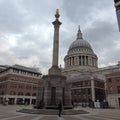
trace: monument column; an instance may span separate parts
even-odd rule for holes
[[[54,26],[54,35],[53,50],[53,55],[52,62],[52,66],[49,70],[49,74],[53,74],[54,75],[59,74],[57,75],[61,74],[61,72],[58,66],[58,61],[59,57],[58,59],[59,53],[59,28],[62,23],[58,20],[59,16],[60,18],[59,11],[57,8],[55,16],[56,20],[53,22],[52,23]]]
[[[48,74],[49,75],[44,75],[42,78],[41,84],[40,82],[38,89],[39,87],[38,93],[39,93],[37,97],[37,102],[38,106],[42,107],[43,108],[55,109],[57,108],[59,103],[63,104],[63,107],[70,108],[72,108],[71,101],[71,93],[70,86],[66,81],[66,77],[62,75],[60,68],[58,66],[59,50],[59,28],[61,24],[61,23],[58,19],[60,15],[58,9],[57,10],[55,16],[56,20],[53,22],[52,23],[54,26],[54,33],[53,46],[53,50],[52,67],[49,69]]]

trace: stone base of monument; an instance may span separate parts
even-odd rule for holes
[[[37,114],[50,115],[58,115],[59,111],[58,110],[48,109],[23,109],[16,111],[19,112],[31,114]],[[62,115],[70,115],[83,114],[88,114],[89,112],[82,110],[75,110],[72,109],[68,110],[64,110],[62,111]]]
[[[38,108],[55,109],[57,108],[60,103],[64,106],[65,109],[72,109],[71,98],[71,89],[70,89],[71,87],[69,83],[67,83],[66,78],[65,76],[61,75],[53,75],[52,73],[55,69],[53,69],[54,67],[51,70],[51,74],[49,75],[44,75],[41,80],[39,84],[38,85],[38,91],[36,103],[36,107]],[[56,68],[57,70],[57,67],[55,67]]]

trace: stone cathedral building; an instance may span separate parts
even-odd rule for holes
[[[94,52],[89,42],[83,39],[82,33],[79,26],[79,28],[77,34],[77,38],[71,44],[68,50],[67,54],[64,59],[65,64],[65,68],[63,69],[62,70],[63,76],[64,74],[67,78],[68,84],[69,82],[71,84],[71,88],[72,100],[73,101],[77,103],[86,104],[90,103],[91,101],[95,102],[99,101],[101,102],[105,100],[105,90],[104,81],[105,79],[103,75],[99,74],[96,72],[98,69],[98,58],[96,54]]]

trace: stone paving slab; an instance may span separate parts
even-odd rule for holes
[[[1,106],[0,104],[0,120],[120,120],[120,109],[95,109],[85,108],[81,108],[79,109],[84,110],[90,112],[90,114],[86,114],[70,115],[63,115],[60,117],[57,116],[59,115],[47,115],[33,114],[29,114],[16,112],[16,110],[23,108],[25,106],[14,106],[16,105],[10,106]],[[27,108],[29,108],[28,106]]]
[[[18,116],[20,115],[2,115],[4,116],[0,116],[0,120],[4,118],[8,118]]]
[[[38,120],[58,120],[58,117],[56,116],[45,116],[40,119]]]
[[[67,116],[69,117],[62,117],[66,120],[82,120],[84,119],[77,118],[70,116],[71,117]]]
[[[98,117],[107,119],[111,120],[109,119],[116,120],[120,120],[120,116],[111,116],[113,115],[109,116],[111,115],[107,116],[100,115],[96,115],[93,117]]]
[[[112,120],[107,118],[101,117],[96,116],[98,117],[95,116],[84,116],[84,118],[86,118],[90,120]]]
[[[20,117],[8,119],[11,120],[32,120],[36,117],[38,116],[22,116]]]

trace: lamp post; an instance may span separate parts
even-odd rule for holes
[[[118,22],[119,31],[120,33],[120,0],[114,0],[116,11],[117,18]]]

